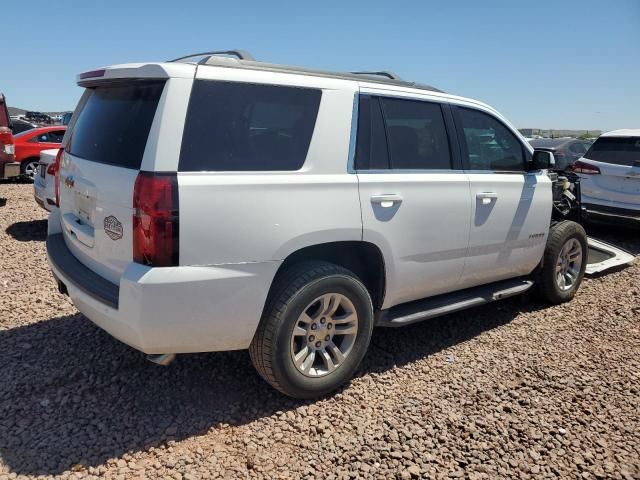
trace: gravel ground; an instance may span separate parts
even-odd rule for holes
[[[56,289],[45,260],[46,215],[32,200],[31,184],[0,184],[0,196],[8,198],[0,212],[0,479],[33,476],[196,479],[201,478],[533,478],[640,478],[640,264],[585,282],[574,302],[553,309],[527,298],[513,299],[401,329],[375,331],[369,355],[351,385],[328,399],[305,403],[285,398],[261,381],[250,365],[247,352],[215,353],[184,356],[167,369],[148,363],[141,354],[116,341],[86,320]],[[600,229],[596,233],[640,254],[638,233]]]

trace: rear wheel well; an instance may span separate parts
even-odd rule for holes
[[[364,284],[369,292],[374,308],[381,308],[384,298],[386,282],[384,261],[381,251],[374,244],[362,241],[343,241],[315,245],[303,248],[289,255],[278,269],[273,284],[280,274],[293,265],[305,261],[326,261],[343,267],[357,275]]]

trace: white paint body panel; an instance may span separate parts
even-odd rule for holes
[[[121,341],[145,353],[184,353],[244,349],[248,347],[255,332],[259,318],[255,313],[261,311],[272,279],[280,262],[250,263],[216,267],[183,267],[153,268],[130,262],[117,280],[120,288],[118,309],[114,309],[93,298],[77,287],[63,273],[50,264],[55,275],[67,285],[70,297],[78,309],[96,324]],[[54,211],[50,216],[48,234],[61,232],[60,212]]]
[[[199,67],[196,79],[264,83],[305,87],[313,86],[323,90],[314,132],[305,163],[301,170],[289,172],[185,172],[178,175],[180,198],[180,262],[189,265],[211,265],[282,260],[298,249],[311,245],[336,241],[361,240],[362,230],[357,177],[346,172],[349,149],[355,87],[352,82],[333,79],[318,79],[291,74],[259,72],[217,67]]]
[[[387,288],[383,308],[457,289],[463,270],[468,247],[470,207],[468,177],[463,173],[373,173],[359,172],[363,227],[363,239],[376,245],[381,249],[385,262]],[[372,202],[372,198],[382,194],[401,196],[401,201],[388,205]]]
[[[495,174],[469,172],[470,190],[470,199],[472,210],[468,257],[465,265],[461,287],[465,288],[528,274],[537,266],[543,254],[548,234],[552,211],[550,207],[552,200],[551,181],[545,173],[512,174],[508,173]],[[483,193],[495,194],[495,198],[482,199]]]

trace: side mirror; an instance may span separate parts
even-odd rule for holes
[[[545,150],[534,150],[533,156],[530,167],[531,170],[540,170],[553,168],[555,165],[555,159],[554,155],[550,152]]]

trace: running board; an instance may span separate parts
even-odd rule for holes
[[[517,278],[471,288],[447,294],[440,295],[396,306],[390,309],[377,312],[376,319],[376,326],[393,327],[399,327],[481,305],[523,293],[533,287],[533,281]]]

